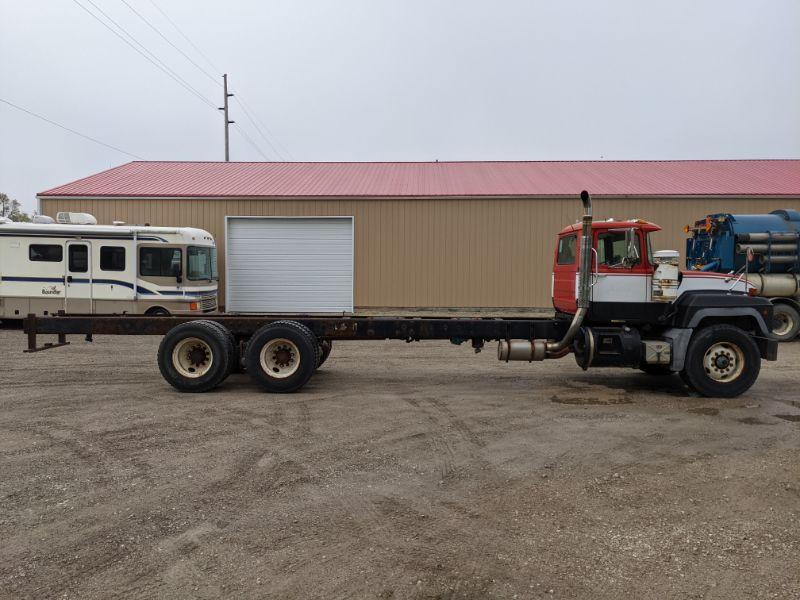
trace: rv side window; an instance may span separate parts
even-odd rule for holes
[[[100,269],[104,271],[125,271],[125,247],[120,247],[102,246],[100,250]]]
[[[155,248],[145,247],[140,249],[140,257],[139,272],[141,276],[168,277],[174,276],[173,271],[173,265],[182,265],[182,251],[178,248]]]
[[[571,235],[560,238],[558,242],[557,264],[563,265],[575,263],[576,255],[576,247],[577,235]]]
[[[29,261],[54,262],[61,262],[63,259],[63,247],[60,245],[33,244],[29,246]]]

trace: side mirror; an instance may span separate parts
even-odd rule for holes
[[[177,283],[182,283],[182,270],[181,265],[176,263],[172,265],[172,273],[173,275],[176,279]]]

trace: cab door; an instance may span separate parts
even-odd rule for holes
[[[81,240],[66,242],[67,256],[65,278],[65,312],[75,314],[88,314],[93,312],[92,273],[91,248],[89,242]]]
[[[595,282],[592,288],[592,301],[599,303],[607,302],[622,303],[640,303],[649,301],[649,279],[651,275],[646,258],[642,251],[644,247],[641,230],[635,228],[599,229],[594,232],[594,247],[596,254]]]
[[[554,308],[562,312],[573,313],[577,310],[576,293],[576,283],[577,267],[579,259],[579,236],[577,232],[572,232],[559,237],[557,245],[552,278],[552,297]]]

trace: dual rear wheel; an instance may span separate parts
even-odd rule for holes
[[[251,337],[240,357],[240,345],[233,334],[221,323],[209,319],[184,323],[175,327],[166,334],[159,347],[158,362],[161,373],[165,380],[178,390],[186,392],[204,392],[215,388],[230,374],[244,370],[266,391],[274,393],[294,392],[302,388],[330,354],[332,343],[328,340],[319,341],[306,325],[293,321],[278,321],[264,325]]]

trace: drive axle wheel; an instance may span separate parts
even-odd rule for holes
[[[681,375],[691,388],[704,396],[715,397],[735,397],[747,391],[756,380],[760,371],[761,357],[757,346],[749,334],[737,327],[725,324],[708,326],[694,334],[687,350],[684,370]]]
[[[238,373],[242,372],[241,360],[238,342],[232,332],[220,322],[211,320],[203,320],[203,322],[208,323],[219,330],[225,337],[229,344],[228,349],[231,358],[230,358],[228,370],[228,374]]]
[[[274,378],[281,379],[289,377],[296,372],[300,365],[300,352],[295,343],[287,339],[279,338],[269,342],[262,347],[259,358],[261,368],[265,371],[270,372]]]
[[[321,353],[319,363],[317,368],[321,367],[326,361],[329,357],[332,350],[332,340],[322,340],[320,343],[320,347]]]
[[[183,339],[175,345],[172,355],[172,362],[174,367],[183,377],[190,378],[197,378],[201,377],[211,370],[214,360],[214,356],[212,348],[205,342],[198,338],[191,337]]]
[[[231,355],[230,343],[225,334],[213,324],[206,321],[193,321],[181,324],[170,330],[161,341],[158,352],[158,365],[164,379],[178,390],[186,392],[204,392],[212,389],[221,383],[228,374]]]
[[[252,378],[266,391],[274,393],[285,393],[297,391],[304,386],[313,374],[319,361],[319,345],[317,339],[307,327],[294,321],[277,321],[264,326],[255,333],[248,343],[245,355],[246,369]]]

